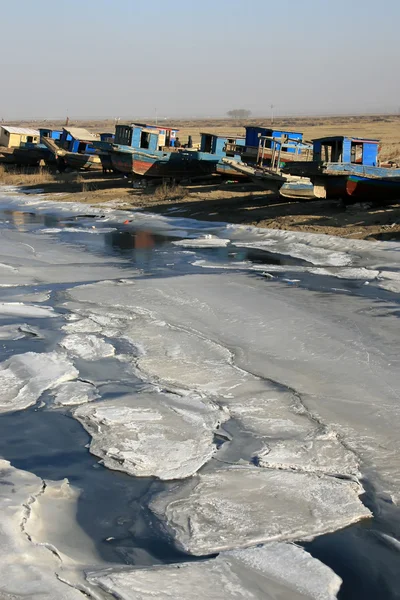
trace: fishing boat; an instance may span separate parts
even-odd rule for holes
[[[200,152],[209,153],[220,157],[215,170],[218,175],[227,178],[247,178],[247,175],[239,171],[231,166],[230,160],[236,161],[240,161],[240,156],[235,147],[244,145],[245,141],[244,136],[225,136],[205,132],[201,133]],[[227,161],[222,160],[225,158],[231,159]],[[228,146],[233,149],[228,150]]]
[[[243,163],[254,165],[272,166],[274,168],[276,162],[279,154],[279,167],[283,167],[286,163],[310,160],[312,155],[312,145],[303,141],[303,133],[299,132],[287,131],[257,126],[246,126],[245,133],[244,143],[230,143],[226,144],[226,152],[238,154]]]
[[[46,147],[54,156],[60,169],[63,170],[68,167],[73,169],[80,170],[98,169],[101,168],[101,159],[99,154],[93,144],[96,141],[100,140],[100,135],[92,133],[83,128],[72,127],[70,128],[63,128],[59,141],[49,137],[44,137],[42,140]]]
[[[366,199],[380,202],[400,197],[400,169],[393,165],[382,166],[379,162],[378,154],[379,150],[379,140],[340,136],[333,136],[313,140],[313,160],[308,162],[295,162],[284,167],[283,171],[288,174],[308,176],[313,183],[316,196],[322,198],[350,200]]]
[[[228,158],[223,158],[222,162],[228,165],[233,173],[246,177],[261,187],[268,190],[278,193],[283,197],[298,199],[315,199],[313,186],[309,178],[288,175],[284,175],[278,170],[272,170],[271,168],[258,166],[252,166],[242,162]]]
[[[113,168],[121,173],[132,174],[142,177],[167,178],[180,180],[213,173],[220,157],[216,155],[191,148],[183,148],[176,144],[178,139],[177,134],[178,130],[164,127],[151,126],[144,124],[135,123],[130,125],[120,125],[116,126],[115,138],[113,142],[98,142],[94,145],[97,149],[109,152]]]
[[[62,130],[55,130],[47,128],[39,128],[39,143],[27,142],[21,143],[19,147],[14,149],[13,155],[14,157],[14,163],[19,166],[31,166],[33,167],[42,165],[49,166],[54,166],[56,163],[54,156],[43,142],[43,138],[48,138],[57,141],[61,138]]]

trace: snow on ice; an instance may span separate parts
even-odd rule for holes
[[[188,396],[182,397],[170,394],[142,393],[131,396],[123,396],[112,400],[81,407],[75,410],[74,415],[82,424],[92,437],[90,452],[101,458],[107,467],[137,476],[153,476],[163,479],[179,479],[191,476],[212,457],[216,449],[213,440],[213,432],[226,417],[225,413],[212,404],[203,402],[199,397]]]
[[[370,516],[370,511],[361,503],[359,496],[363,490],[357,483],[311,473],[279,470],[266,470],[255,467],[240,467],[234,466],[200,474],[181,484],[174,485],[151,500],[150,508],[163,523],[179,548],[194,555],[204,555],[272,541],[305,540],[346,526]]]
[[[59,344],[64,348],[73,356],[88,360],[96,360],[113,356],[115,352],[114,346],[101,338],[90,334],[86,335],[76,334],[72,334],[66,336]]]
[[[232,598],[251,600],[262,598],[268,600],[334,600],[341,585],[341,579],[329,569],[298,546],[282,543],[271,543],[257,548],[221,553],[217,558],[208,560],[154,567],[150,569],[124,568],[115,568],[88,573],[88,581],[110,594],[123,600],[188,600],[232,600]]]
[[[44,482],[34,474],[15,469],[8,461],[0,460],[0,559],[1,565],[0,590],[0,598],[40,598],[44,600],[81,600],[82,596],[81,592],[61,582],[57,577],[56,572],[59,566],[59,559],[49,548],[32,542],[26,530],[26,525],[29,518],[32,505],[43,492],[44,488]]]
[[[54,406],[71,406],[91,402],[99,398],[100,396],[96,389],[92,384],[81,381],[69,381],[71,382],[64,383],[56,387],[53,393],[54,395]]]
[[[13,356],[4,362],[0,364],[0,388],[2,392],[0,400],[0,413],[5,412],[24,409],[36,403],[45,390],[53,388],[62,383],[77,378],[78,372],[69,360],[55,352],[43,353],[26,352],[28,353]]]

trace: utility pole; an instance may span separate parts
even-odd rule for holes
[[[155,123],[157,127],[158,124],[158,119],[157,112],[157,108],[153,109],[155,110]]]
[[[275,124],[274,123],[274,105],[272,104],[270,105],[271,111],[271,125]]]

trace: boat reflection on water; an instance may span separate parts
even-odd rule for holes
[[[51,215],[43,215],[24,211],[12,210],[3,210],[2,215],[6,222],[8,221],[19,231],[26,231],[32,229],[32,225],[39,224],[48,227],[60,226],[58,218]]]

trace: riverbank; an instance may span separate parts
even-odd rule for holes
[[[368,203],[359,203],[345,208],[337,202],[328,200],[300,201],[282,198],[268,191],[259,189],[252,183],[228,182],[215,178],[208,182],[182,186],[154,185],[136,188],[130,180],[121,176],[99,173],[73,173],[62,175],[50,175],[46,172],[43,176],[26,174],[12,176],[9,172],[0,179],[0,184],[19,185],[23,192],[57,196],[58,201],[100,205],[112,202],[115,207],[128,210],[141,209],[164,215],[194,218],[205,221],[220,221],[268,228],[326,234],[348,238],[387,241],[400,239],[400,201],[387,206],[373,206]]]

